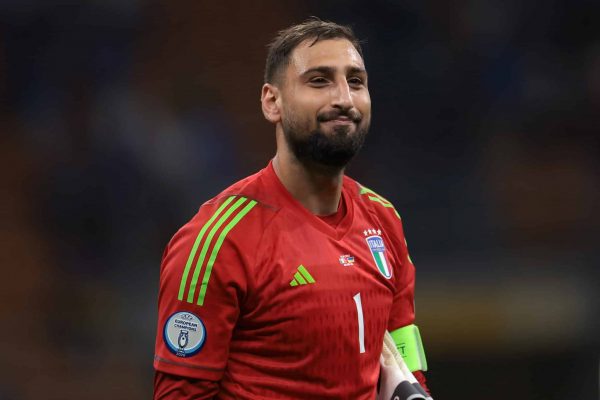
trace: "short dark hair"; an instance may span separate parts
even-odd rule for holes
[[[292,52],[298,45],[306,40],[314,39],[310,47],[321,40],[332,39],[346,39],[351,42],[362,58],[363,56],[360,42],[356,37],[350,27],[341,25],[328,21],[324,21],[316,17],[312,17],[299,24],[294,25],[278,32],[277,36],[273,40],[268,46],[268,51],[264,75],[264,83],[273,83],[277,78],[283,68],[289,64],[290,56]]]

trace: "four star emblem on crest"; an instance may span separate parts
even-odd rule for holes
[[[374,235],[376,234],[380,236],[382,232],[381,229],[372,229],[370,228],[363,231],[364,236]]]

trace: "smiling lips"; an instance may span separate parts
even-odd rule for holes
[[[353,111],[349,111],[347,112],[331,112],[322,114],[318,116],[318,120],[323,123],[330,122],[336,124],[345,124],[358,123],[362,118],[359,112]]]
[[[339,117],[325,121],[323,122],[327,122],[337,124],[350,124],[354,123],[354,121],[348,117],[344,116],[339,116]]]

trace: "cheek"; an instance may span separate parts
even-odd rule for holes
[[[296,97],[290,102],[284,103],[283,112],[284,110],[284,118],[293,120],[298,121],[310,121],[316,119],[316,116],[318,108],[314,103],[314,102],[311,98]]]
[[[364,93],[362,93],[357,95],[354,100],[354,104],[357,109],[362,113],[364,117],[370,115],[371,109],[371,101],[368,92]]]
[[[297,110],[301,113],[305,115],[316,115],[321,105],[322,101],[320,101],[319,97],[313,93],[305,93],[301,96],[298,96],[296,104],[297,106]]]

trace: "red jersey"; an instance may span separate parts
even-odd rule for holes
[[[203,205],[195,216],[176,233],[166,248],[161,265],[158,326],[154,362],[157,371],[189,378],[219,382],[218,399],[373,399],[375,395],[384,330],[391,331],[413,323],[414,266],[409,258],[399,215],[388,201],[348,177],[343,180],[342,198],[346,211],[335,227],[312,214],[289,194],[276,175],[271,163],[265,169],[233,185]]]

